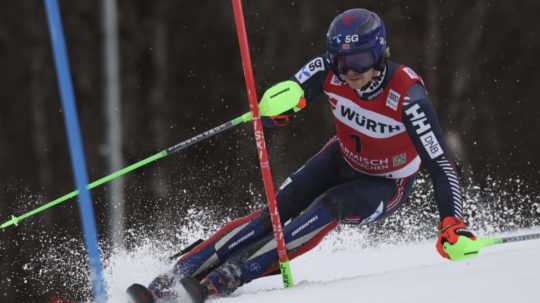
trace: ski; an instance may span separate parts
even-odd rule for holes
[[[165,302],[190,303],[204,303],[208,296],[208,292],[207,288],[200,284],[198,280],[190,277],[186,277],[181,279],[179,283],[174,288],[174,294],[162,299],[168,300]],[[158,297],[157,300],[151,290],[140,284],[132,284],[126,291],[129,297],[128,303],[166,303]]]

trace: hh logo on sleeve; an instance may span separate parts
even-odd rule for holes
[[[420,139],[426,151],[432,159],[434,159],[442,155],[443,155],[443,150],[435,135],[431,129],[431,125],[428,123],[428,119],[426,115],[422,110],[418,104],[414,104],[409,108],[404,111],[409,116],[413,126],[414,126],[417,134],[420,135]]]

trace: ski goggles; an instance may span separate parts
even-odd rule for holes
[[[344,75],[350,70],[352,70],[358,73],[363,73],[367,71],[375,66],[377,62],[372,53],[373,52],[367,52],[363,52],[354,54],[338,56],[336,59],[336,65],[338,73]]]

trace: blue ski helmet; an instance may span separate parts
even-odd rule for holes
[[[372,68],[382,70],[384,65],[387,44],[385,27],[383,22],[377,14],[366,9],[357,8],[348,10],[335,17],[331,24],[327,33],[327,56],[332,69],[336,75],[344,74],[350,69],[362,73]]]

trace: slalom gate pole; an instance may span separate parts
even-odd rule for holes
[[[94,212],[93,209],[90,194],[86,187],[88,180],[84,154],[80,132],[79,124],[71,78],[60,13],[57,0],[45,0],[46,11],[53,50],[56,70],[57,73],[62,105],[70,149],[70,156],[78,190],[80,192],[79,201],[79,209],[82,220],[82,224],[85,243],[89,259],[90,275],[94,297],[97,303],[103,303],[107,300],[105,287],[102,272],[102,266],[98,246]]]
[[[109,182],[132,171],[158,160],[185,149],[195,144],[243,123],[251,121],[251,113],[245,113],[245,114],[202,133],[168,148],[157,153],[140,161],[130,165],[122,169],[107,176],[101,178],[87,185],[84,189],[92,189]],[[21,221],[62,203],[79,195],[81,189],[73,191],[61,197],[51,201],[41,206],[19,216],[12,215],[10,219],[0,225],[0,230],[3,230],[11,226],[15,226]]]
[[[250,109],[253,115],[254,133],[259,156],[259,160],[269,209],[275,238],[277,245],[277,250],[279,258],[280,269],[285,287],[291,287],[294,285],[288,258],[275,196],[271,172],[265,143],[263,127],[260,118],[255,83],[253,73],[244,18],[241,0],[232,0],[236,28],[240,49],[244,75]]]
[[[514,242],[528,241],[529,240],[540,239],[540,233],[534,233],[528,234],[515,236],[503,237],[480,237],[475,240],[472,240],[464,236],[460,236],[455,244],[451,245],[447,243],[444,244],[444,248],[451,260],[457,261],[477,256],[482,248],[497,245]]]

